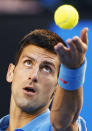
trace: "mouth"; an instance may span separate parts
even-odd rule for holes
[[[36,94],[36,90],[32,87],[27,87],[23,88],[24,95],[25,94],[29,96],[32,96]]]

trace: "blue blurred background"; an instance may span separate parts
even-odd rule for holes
[[[89,45],[88,51],[86,55],[87,59],[87,66],[86,77],[84,87],[84,102],[83,107],[81,112],[81,116],[83,116],[86,121],[87,125],[88,131],[91,131],[91,120],[92,114],[91,116],[92,106],[91,101],[92,97],[91,93],[92,93],[91,85],[92,73],[92,68],[91,70],[92,64],[92,60],[91,55],[92,57],[92,50],[91,52],[92,46],[91,42],[92,32],[92,1],[90,0],[63,0],[15,0],[17,1],[11,0],[0,0],[0,87],[1,85],[0,92],[0,117],[1,117],[9,113],[9,109],[10,93],[10,86],[6,81],[5,79],[7,70],[9,63],[13,61],[13,58],[15,54],[15,50],[17,46],[19,41],[21,40],[24,35],[33,30],[39,28],[37,29],[42,28],[49,29],[54,32],[55,32],[60,36],[66,41],[69,38],[71,38],[76,35],[80,36],[80,32],[84,27],[88,27],[89,29],[88,35]],[[80,18],[79,22],[77,26],[71,30],[65,30],[61,29],[55,25],[53,15],[54,17],[54,12],[56,8],[63,4],[70,4],[74,6],[79,12]]]

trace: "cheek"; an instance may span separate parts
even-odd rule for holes
[[[56,82],[57,80],[47,77],[45,80],[44,77],[40,83],[40,88],[41,86],[40,90],[41,88],[40,92],[40,95],[41,101],[50,102],[50,100],[54,91],[55,91],[56,87]]]
[[[16,68],[14,72],[13,80],[18,82],[22,82],[20,81],[24,79],[27,77],[28,73],[27,72],[23,67],[20,66],[16,67]]]
[[[54,77],[51,76],[49,77],[50,76],[46,77],[42,77],[42,78],[40,82],[42,87],[43,87],[44,91],[48,92],[49,93],[56,88],[57,82],[57,77],[52,76]]]
[[[26,73],[22,70],[18,68],[16,68],[16,70],[14,72],[12,84],[13,87],[16,88],[20,87],[23,82],[24,81],[26,77]]]

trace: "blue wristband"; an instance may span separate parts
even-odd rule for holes
[[[87,63],[87,62],[86,58],[84,62],[79,68],[73,69],[71,69],[66,67],[62,64],[61,64],[59,76],[58,81],[58,83],[60,87],[65,89],[66,90],[70,90],[71,91],[76,90],[82,86],[83,86],[85,79],[85,75]]]

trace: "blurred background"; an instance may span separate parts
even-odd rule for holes
[[[92,103],[90,102],[92,98],[92,90],[91,86],[92,76],[92,68],[91,70],[92,64],[92,59],[91,57],[92,53],[91,49],[92,49],[91,39],[92,31],[92,1],[90,0],[0,0],[0,87],[0,118],[9,113],[9,109],[10,93],[11,91],[10,86],[11,85],[6,82],[6,75],[9,63],[12,62],[15,54],[18,43],[23,37],[26,34],[35,29],[40,29],[42,28],[49,29],[54,32],[55,32],[59,35],[66,41],[67,38],[71,38],[75,35],[76,35],[80,36],[80,32],[83,27],[88,27],[89,29],[88,36],[89,42],[89,46],[88,51],[86,55],[88,62],[87,70],[86,73],[86,77],[84,87],[84,102],[83,107],[81,112],[81,116],[83,116],[86,121],[87,125],[88,131],[91,131],[91,122],[92,112],[91,114],[92,108]],[[54,12],[58,6],[62,5],[65,4],[70,4],[74,6],[79,12],[80,18],[79,22],[77,26],[71,30],[65,30],[61,29],[55,25],[54,20]]]

